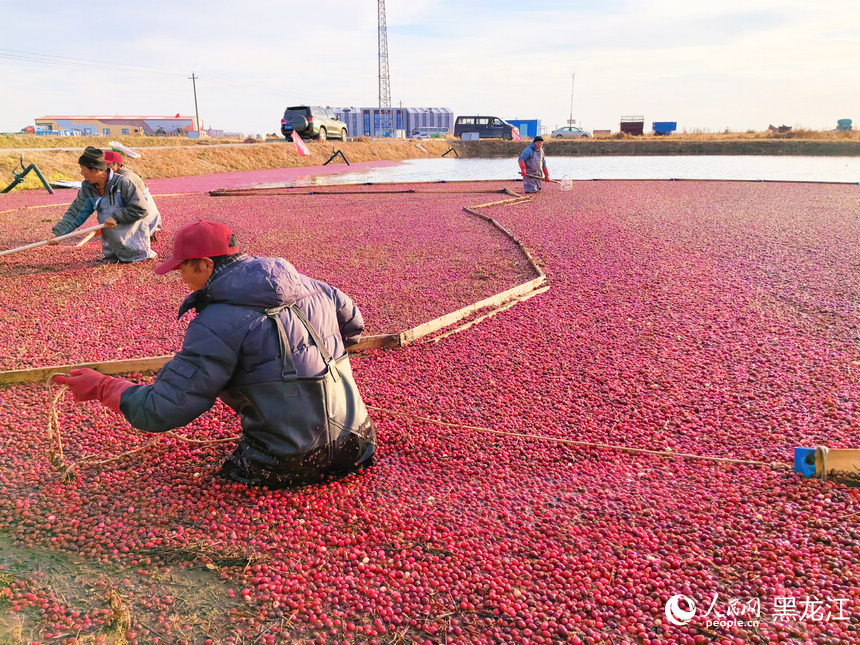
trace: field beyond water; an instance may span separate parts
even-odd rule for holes
[[[1,643],[616,643],[639,644],[850,643],[860,641],[860,489],[843,480],[821,482],[791,473],[795,446],[859,447],[860,362],[857,328],[860,191],[851,185],[708,182],[576,182],[571,192],[552,184],[529,201],[481,208],[526,244],[548,278],[549,290],[445,339],[354,355],[352,367],[379,431],[378,461],[371,469],[328,484],[287,491],[258,490],[224,482],[215,474],[240,429],[235,414],[220,404],[188,426],[134,454],[97,464],[152,440],[97,404],[56,401],[62,455],[46,427],[53,394],[40,384],[0,387],[0,637]],[[331,282],[356,299],[373,334],[408,328],[534,277],[512,241],[462,207],[501,201],[510,182],[433,186],[434,194],[386,194],[380,186],[260,196],[213,197],[190,189],[156,197],[167,228],[156,248],[163,256],[177,227],[202,216],[227,222],[250,253],[284,255],[302,271]],[[48,247],[0,258],[2,369],[175,352],[185,323],[174,318],[184,293],[175,276],[155,277],[150,262],[132,266],[98,265],[98,245]],[[36,240],[65,209],[34,194],[0,196],[0,249]],[[76,463],[75,477],[64,483],[60,471]],[[144,384],[152,375],[129,375]]]
[[[298,154],[293,143],[269,134],[269,141],[225,139],[194,140],[175,137],[121,137],[121,143],[141,154],[140,158],[126,160],[126,165],[146,180],[229,172],[319,166],[330,160],[333,166],[345,166],[344,157],[350,163],[436,158],[446,155],[470,158],[516,158],[527,143],[501,140],[463,141],[453,139],[439,140],[391,140],[357,137],[346,141],[307,142],[310,155],[302,157]],[[741,133],[677,134],[668,137],[617,135],[611,137],[570,140],[546,140],[545,151],[550,156],[736,155],[860,156],[860,131],[828,132],[797,130],[786,133],[760,132]],[[0,191],[13,181],[13,171],[20,172],[21,155],[25,167],[34,162],[48,181],[81,181],[77,160],[86,145],[110,148],[111,137],[52,137],[29,135],[0,135]],[[34,172],[15,190],[43,189]],[[343,156],[331,157],[337,151],[341,151]]]

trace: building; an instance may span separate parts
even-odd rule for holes
[[[533,138],[542,133],[541,121],[538,119],[506,119],[507,122],[516,127],[523,138]]]
[[[448,132],[453,132],[454,120],[453,112],[447,108],[418,108],[392,107],[392,127],[394,131],[393,136],[402,136],[409,137],[415,128],[422,127],[434,127],[447,128]],[[330,108],[347,126],[349,136],[363,136],[378,137],[385,136],[381,128],[379,106],[375,107],[338,107]]]
[[[167,136],[172,135],[187,136],[187,132],[197,132],[197,125],[195,117],[177,115],[172,117],[162,116],[46,116],[35,118],[35,129],[37,134],[41,131],[63,131],[92,136],[155,135]]]

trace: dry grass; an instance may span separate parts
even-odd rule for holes
[[[139,158],[127,160],[126,165],[146,180],[159,178],[293,167],[318,166],[326,162],[336,150],[341,150],[350,163],[375,160],[400,160],[416,158],[438,158],[450,147],[447,141],[422,141],[420,149],[415,141],[375,141],[364,139],[350,141],[306,142],[311,155],[300,158],[294,145],[283,140],[245,144],[239,140],[208,140],[204,143],[177,137],[122,137],[122,144],[142,154]],[[0,151],[0,190],[12,182],[12,171],[20,171],[19,156],[23,156],[24,166],[35,163],[48,181],[77,181],[81,179],[77,161],[84,147],[90,145],[108,149],[110,137],[39,137],[31,135],[13,135],[15,146]],[[38,178],[31,171],[23,188],[41,188]],[[41,144],[51,144],[51,148],[27,148],[34,139]],[[11,138],[3,135],[0,139],[0,149]]]
[[[227,138],[209,138],[198,140],[181,137],[129,136],[96,136],[90,137],[70,136],[66,137],[58,136],[40,136],[29,134],[1,134],[0,139],[0,148],[70,148],[81,149],[87,145],[108,148],[110,140],[119,140],[129,148],[143,148],[169,146],[195,146],[212,145],[220,143],[241,143],[243,139],[231,137]]]

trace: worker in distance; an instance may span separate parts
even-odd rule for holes
[[[521,174],[523,178],[524,192],[528,194],[534,193],[542,190],[542,184],[541,175],[546,181],[550,181],[549,174],[543,150],[543,138],[538,134],[534,139],[521,154],[518,159]]]

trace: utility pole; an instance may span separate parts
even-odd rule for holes
[[[193,81],[194,98],[195,106],[196,128],[198,135],[198,140],[200,137],[200,124],[198,107],[196,89],[196,81],[198,77],[192,71],[192,76],[187,78]]]
[[[384,136],[389,136],[392,128],[391,119],[391,99],[388,55],[387,32],[384,0],[378,0],[378,59],[379,105],[379,117],[380,129]]]
[[[572,126],[575,122],[573,118],[573,97],[575,77],[575,73],[572,73],[571,97],[570,104],[570,114],[568,122],[568,125]]]

